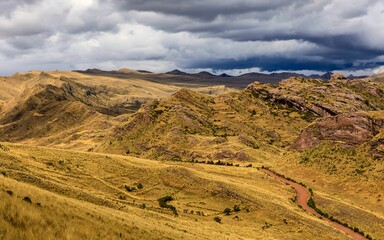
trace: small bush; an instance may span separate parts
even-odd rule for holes
[[[173,197],[168,195],[168,196],[163,197],[158,199],[159,205],[160,207],[165,208],[167,207],[167,202],[172,201],[173,199]]]
[[[221,218],[216,216],[215,218],[214,216],[214,221],[218,223],[221,223]]]
[[[124,186],[125,188],[128,192],[133,192],[131,191],[136,190],[136,188],[134,187],[128,186],[130,185],[126,185]]]
[[[23,202],[24,201],[28,203],[32,203],[31,197],[30,199],[28,196],[26,196],[23,198]]]
[[[234,209],[233,207],[234,212],[239,212],[241,210],[239,205],[234,205]]]
[[[308,206],[314,209],[316,209],[316,206],[314,200],[313,201],[312,197],[310,197],[307,202]]]
[[[225,163],[220,161],[219,159],[216,163],[213,164],[218,165],[225,165]]]
[[[225,208],[223,212],[225,215],[230,215],[231,211],[231,209],[229,208]]]

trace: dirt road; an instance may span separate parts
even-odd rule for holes
[[[266,173],[270,176],[284,183],[288,184],[293,187],[296,191],[296,203],[308,212],[320,218],[320,217],[325,221],[333,226],[337,229],[354,238],[355,239],[359,240],[363,240],[367,239],[363,236],[344,226],[340,224],[323,217],[312,208],[308,206],[307,202],[311,195],[307,188],[299,184],[284,178],[267,169],[261,169],[261,171]]]

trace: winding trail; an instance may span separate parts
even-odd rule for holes
[[[367,238],[340,224],[332,221],[330,219],[323,217],[312,208],[308,206],[307,202],[311,195],[307,188],[297,183],[284,178],[267,169],[261,169],[259,170],[278,180],[284,183],[288,184],[294,188],[296,192],[296,203],[300,206],[305,210],[313,215],[318,217],[335,227],[337,229],[343,232],[353,238],[359,240],[366,240]]]

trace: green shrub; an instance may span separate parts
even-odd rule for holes
[[[174,198],[173,197],[168,195],[168,196],[163,197],[158,199],[159,205],[162,208],[166,208],[171,209],[173,213],[177,216],[178,216],[178,213],[176,207],[172,206],[174,205],[167,204],[167,202],[172,201]]]
[[[167,202],[172,201],[173,199],[173,197],[168,195],[168,196],[163,197],[158,199],[159,205],[160,207],[165,208],[167,207]]]
[[[131,187],[127,185],[125,185],[125,189],[129,192],[133,192],[132,191],[136,189],[133,187]]]
[[[221,223],[221,218],[216,216],[215,218],[214,216],[214,221],[218,223]]]
[[[239,205],[234,205],[234,209],[233,207],[234,212],[239,212],[241,210]]]
[[[143,187],[142,183],[138,183],[137,185],[137,189],[142,189]]]
[[[230,215],[231,211],[231,209],[229,208],[225,208],[223,212],[225,215]]]
[[[312,197],[310,197],[307,202],[308,206],[314,209],[316,209],[316,206],[314,200],[313,201]]]

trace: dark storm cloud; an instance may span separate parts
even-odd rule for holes
[[[0,2],[0,72],[10,72],[16,70],[42,67],[55,68],[78,68],[97,67],[107,69],[126,67],[147,69],[153,71],[166,71],[174,68],[223,70],[257,68],[267,71],[284,70],[316,70],[320,71],[369,69],[379,67],[384,60],[384,31],[381,25],[384,20],[384,3],[380,0],[291,0],[194,0],[188,1],[166,0],[69,0],[65,1],[47,0],[5,0]]]
[[[310,42],[324,48],[323,52],[315,51],[303,56],[298,55],[294,61],[290,58],[284,57],[276,59],[273,55],[274,49],[270,49],[272,56],[262,55],[256,52],[242,63],[236,61],[231,66],[230,62],[223,63],[219,55],[207,61],[201,60],[206,64],[196,64],[192,61],[190,67],[221,68],[225,69],[253,65],[268,70],[280,68],[290,70],[308,69],[319,70],[331,70],[349,68],[357,61],[369,61],[384,55],[384,46],[378,43],[384,40],[384,33],[380,25],[380,19],[384,20],[383,13],[384,7],[380,0],[344,1],[340,0],[330,1],[321,0],[317,1],[304,1],[300,0],[286,1],[255,1],[251,0],[235,1],[220,1],[216,0],[206,1],[185,1],[169,0],[163,1],[145,0],[110,0],[111,4],[117,6],[119,10],[128,12],[132,19],[138,22],[169,33],[190,32],[202,38],[211,38],[228,39],[235,42],[272,42],[278,40],[294,40]],[[322,61],[307,61],[306,56],[316,56]],[[262,56],[265,61],[254,61]],[[274,64],[276,67],[267,67]],[[374,9],[381,9],[379,12]]]
[[[16,36],[13,38],[6,41],[9,45],[16,49],[20,50],[25,51],[29,49],[35,49],[41,46],[44,42],[46,38],[46,35],[42,34],[43,35],[36,35],[28,36],[28,38],[26,38],[23,36]]]
[[[247,69],[257,66],[263,71],[267,71],[270,72],[282,70],[289,71],[297,71],[305,69],[305,70],[322,71],[326,72],[335,70],[336,69],[351,70],[355,70],[359,68],[352,65],[354,64],[350,62],[344,63],[339,63],[335,61],[319,61],[299,59],[293,59],[282,57],[271,57],[267,56],[265,57],[255,57],[243,60],[227,59],[220,59],[216,61],[198,62],[194,62],[187,66],[187,68],[211,68],[215,70]],[[377,67],[381,65],[380,63],[375,63],[364,67]]]
[[[42,0],[20,0],[16,1],[12,0],[3,0],[0,2],[0,6],[1,12],[5,15],[7,15],[11,13],[16,9],[21,7],[25,7],[25,6],[37,3],[38,2]]]
[[[174,0],[164,0],[160,1],[152,0],[110,0],[111,3],[116,4],[120,8],[130,11],[132,10],[158,12],[166,14],[170,14],[189,17],[208,21],[213,19],[220,15],[232,15],[241,14],[249,12],[263,12],[283,8],[289,5],[296,4],[296,2],[302,2],[302,0],[291,1],[281,0],[260,0],[256,1],[248,0],[228,0],[224,1],[220,0],[212,0],[208,1],[204,0],[184,1]]]

